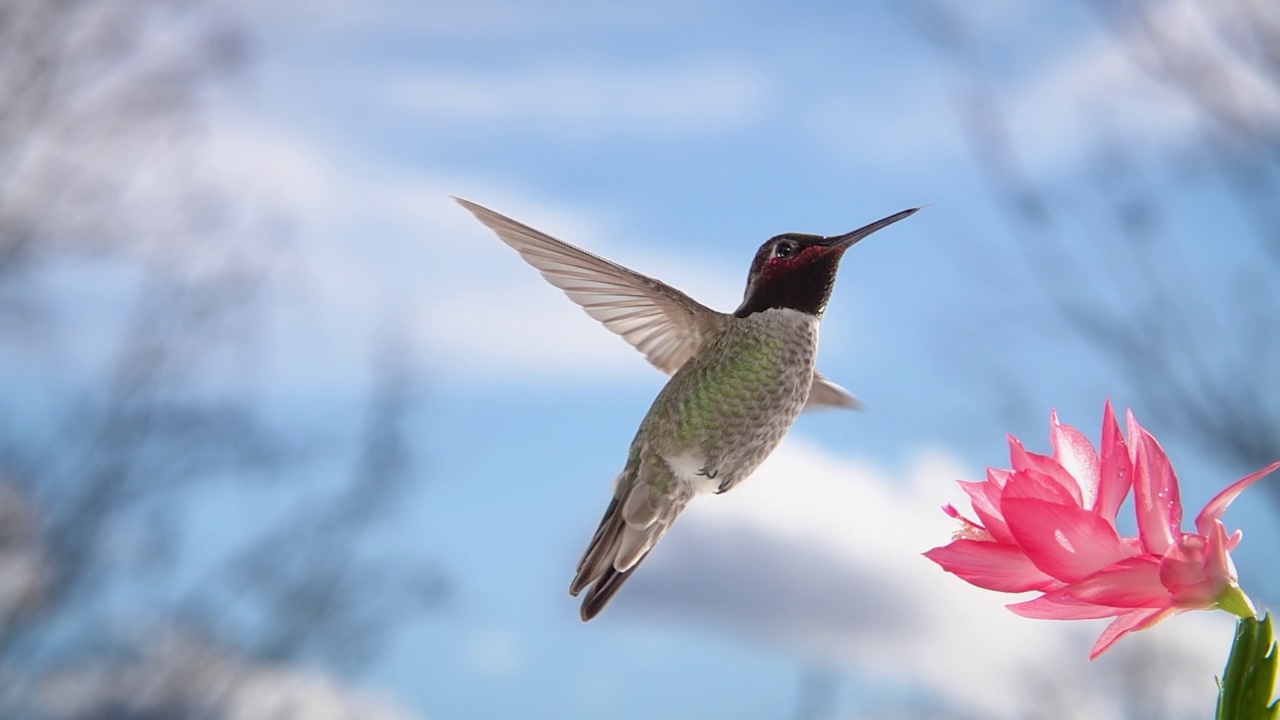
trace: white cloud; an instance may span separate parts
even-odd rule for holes
[[[270,3],[238,1],[241,11],[259,24],[294,35],[301,29],[349,37],[355,34],[368,33],[383,37],[408,36],[418,42],[436,38],[509,41],[528,39],[543,41],[552,33],[567,35],[613,31],[628,32],[666,26],[710,8],[714,13],[716,2],[583,3],[568,0],[546,0],[536,3],[512,2],[508,0],[479,0],[467,3],[442,2],[438,0],[372,0],[356,3],[339,0],[280,0]]]
[[[1231,636],[1231,621],[1223,613],[1189,615],[1125,639],[1111,652],[1090,664],[1086,654],[1103,623],[1035,621],[1017,617],[1002,607],[1018,598],[977,589],[942,571],[919,553],[948,541],[955,525],[938,507],[962,499],[952,480],[969,475],[954,460],[940,453],[921,453],[903,478],[865,463],[844,460],[792,438],[742,488],[694,505],[617,601],[619,609],[663,620],[711,626],[843,667],[893,692],[924,693],[983,717],[1021,717],[1050,691],[1071,717],[1118,717],[1123,678],[1132,681],[1145,665],[1165,673],[1147,700],[1203,713],[1213,704],[1213,674],[1220,671]]]
[[[224,121],[212,147],[218,170],[226,184],[294,219],[301,242],[290,245],[275,277],[292,305],[291,320],[312,327],[291,330],[290,342],[310,359],[291,370],[287,382],[331,384],[335,363],[349,369],[368,363],[368,332],[380,329],[387,316],[403,320],[421,356],[437,376],[494,383],[587,378],[611,379],[649,377],[655,372],[638,352],[596,323],[448,196],[452,194],[472,199],[656,277],[670,281],[709,305],[728,310],[738,302],[744,269],[726,270],[695,258],[672,257],[609,243],[605,239],[625,240],[624,223],[584,212],[550,207],[513,192],[459,177],[415,173],[354,158],[337,149],[238,117]]]
[[[135,661],[88,666],[48,679],[42,689],[43,707],[55,720],[66,718],[198,717],[219,720],[413,720],[414,716],[390,701],[353,688],[323,673],[280,665],[252,663],[220,651],[185,635],[175,634],[160,638]]]
[[[539,130],[578,139],[619,135],[672,135],[718,131],[751,123],[765,111],[769,100],[767,87],[757,71],[739,63],[714,60],[671,63],[663,67],[609,68],[586,64],[512,68],[500,73],[451,72],[431,69],[394,81],[386,89],[386,100],[394,107],[426,119],[465,124],[470,134],[488,125],[510,135],[514,128],[522,131]]]
[[[990,82],[1021,159],[1032,173],[1077,170],[1081,162],[1097,155],[1103,142],[1121,139],[1160,148],[1195,141],[1203,116],[1189,94],[1144,70],[1160,62],[1140,25],[1110,29],[1103,23],[1093,24],[1054,54],[1055,46],[1018,44],[1021,38],[1034,38],[1046,22],[1059,21],[1064,9],[1045,5],[1037,11],[1025,2],[970,3],[960,11],[960,20],[972,27],[977,50],[1019,54],[1018,64],[1005,59]],[[960,73],[938,72],[958,61],[942,52],[928,73],[909,66],[899,69],[894,82],[873,92],[831,95],[814,103],[805,119],[813,136],[842,157],[920,172],[971,152],[955,97],[963,99],[968,85],[962,60]],[[1218,29],[1244,23],[1239,4],[1165,0],[1150,4],[1150,18],[1155,34],[1172,38],[1184,60],[1198,63],[1201,56],[1215,59],[1200,69],[1214,79],[1205,85],[1245,125],[1258,130],[1280,131],[1280,89],[1240,56],[1240,44],[1233,48]]]
[[[1197,105],[1188,94],[1151,76],[1142,66],[1158,67],[1162,61],[1155,56],[1147,31],[1137,23],[1112,32],[1102,27],[1046,71],[1026,79],[1008,110],[1013,131],[1031,162],[1058,165],[1075,161],[1081,152],[1096,148],[1097,132],[1114,132],[1157,145],[1190,141],[1200,126]],[[1171,38],[1183,59],[1198,62],[1201,56],[1215,59],[1199,71],[1215,74],[1211,85],[1246,124],[1280,130],[1280,90],[1226,44],[1215,28],[1241,20],[1232,16],[1231,4],[1177,0],[1165,0],[1149,12],[1153,34]]]

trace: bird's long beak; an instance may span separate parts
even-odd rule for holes
[[[841,250],[846,250],[858,241],[875,232],[908,217],[922,208],[917,207],[905,210],[879,220],[853,231],[842,235],[826,237],[814,244]]]

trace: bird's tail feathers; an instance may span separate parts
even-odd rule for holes
[[[619,509],[620,501],[615,497],[610,503],[586,551],[577,566],[575,576],[570,586],[570,595],[576,597],[582,589],[603,575],[607,568],[611,567],[624,524]]]
[[[577,567],[577,572],[570,586],[570,594],[576,596],[584,589],[590,586],[581,608],[582,620],[587,621],[596,616],[645,558],[689,500],[684,493],[671,496],[654,493],[650,484],[639,477],[641,468],[628,468],[617,478],[615,493],[587,549]]]

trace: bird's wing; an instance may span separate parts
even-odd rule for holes
[[[820,373],[815,371],[809,397],[802,411],[808,411],[820,408],[843,408],[858,410],[862,408],[862,403],[854,396],[842,387],[828,379]]]
[[[652,364],[667,374],[672,374],[699,350],[703,342],[718,326],[722,315],[668,285],[566,243],[503,215],[466,200],[454,197],[459,203],[515,250],[553,285],[559,288],[590,315],[642,352]]]

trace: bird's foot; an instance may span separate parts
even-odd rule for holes
[[[701,476],[706,477],[713,480],[717,478],[718,472],[707,466],[699,470],[697,474]],[[728,490],[733,484],[728,477],[720,483],[715,491],[715,494],[721,494]]]

